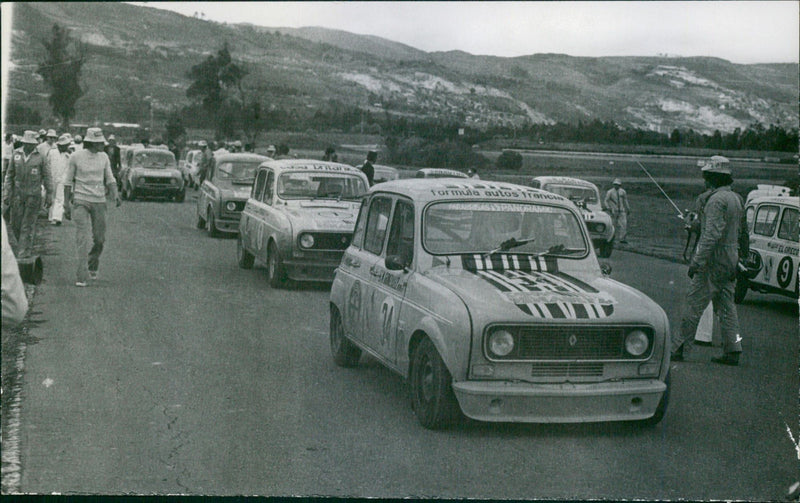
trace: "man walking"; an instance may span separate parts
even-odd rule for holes
[[[610,213],[615,229],[615,238],[621,243],[626,244],[627,226],[627,216],[630,212],[630,208],[626,191],[621,186],[621,180],[617,178],[612,181],[613,188],[607,191],[604,201],[605,209]]]
[[[42,158],[46,160],[47,154],[55,145],[58,136],[55,130],[51,129],[46,132],[45,140],[36,147],[38,151],[42,157]]]
[[[118,190],[121,189],[121,181],[119,174],[121,167],[121,154],[120,149],[117,145],[116,139],[114,135],[110,134],[107,140],[108,144],[105,146],[104,150],[109,158],[112,172],[117,182]]]
[[[201,157],[198,170],[199,182],[196,188],[197,190],[211,171],[214,160],[211,148],[208,143],[204,141],[200,141]]]
[[[74,219],[76,227],[77,258],[78,262],[76,287],[86,287],[89,278],[98,279],[99,258],[104,248],[106,220],[106,189],[111,194],[118,207],[122,204],[107,154],[103,150],[105,140],[101,128],[89,128],[83,141],[84,149],[71,155],[64,184],[65,215],[69,216],[74,211]],[[88,248],[90,234],[92,239],[92,248]]]
[[[61,225],[64,211],[64,181],[66,174],[70,157],[69,150],[71,139],[69,134],[62,134],[56,143],[56,148],[51,149],[48,153],[46,159],[46,163],[49,168],[54,188],[54,199],[49,211],[49,220],[52,225]]]
[[[370,186],[374,186],[374,167],[373,163],[377,161],[377,151],[369,151],[365,161],[361,167],[361,171],[366,175]]]
[[[36,227],[36,220],[42,205],[42,185],[46,190],[45,203],[48,207],[52,202],[53,186],[49,171],[45,166],[44,160],[36,148],[38,143],[35,131],[25,131],[22,141],[22,147],[14,151],[6,175],[3,186],[3,212],[4,216],[10,209],[10,224],[14,235],[18,242],[17,258],[22,259],[32,256]]]
[[[712,362],[728,365],[738,365],[742,339],[739,333],[739,324],[734,298],[736,271],[739,258],[739,245],[743,207],[741,198],[731,190],[732,179],[729,159],[715,155],[702,169],[702,174],[712,191],[703,209],[701,233],[696,251],[690,263],[688,274],[691,280],[686,300],[685,314],[681,322],[680,333],[672,340],[672,361],[683,361],[686,342],[694,337],[701,316],[711,299],[714,312],[719,315],[723,342],[723,357],[713,358]]]

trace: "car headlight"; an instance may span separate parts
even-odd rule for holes
[[[178,178],[171,178],[170,181],[171,184],[174,185],[179,185],[179,183],[180,183]]]
[[[139,185],[145,184],[144,183],[144,178],[143,176],[139,176],[136,180],[136,184]]]
[[[625,340],[625,348],[628,353],[634,356],[640,356],[646,353],[650,344],[647,336],[642,330],[633,330],[626,335]]]
[[[495,355],[501,357],[506,356],[512,352],[515,346],[514,339],[511,333],[505,330],[498,330],[490,334],[488,344],[490,352]]]
[[[304,234],[300,236],[299,244],[300,243],[301,248],[311,248],[313,247],[315,242],[314,237],[310,234]]]
[[[604,232],[606,227],[605,228],[605,224],[599,223],[598,222],[595,226],[596,231],[599,232]]]
[[[231,201],[228,201],[225,207],[227,211],[231,212],[235,211],[236,207],[236,206],[235,202]]]

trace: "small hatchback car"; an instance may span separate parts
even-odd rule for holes
[[[197,200],[196,209],[197,227],[201,229],[205,228],[210,236],[217,236],[221,232],[238,232],[241,213],[250,194],[256,170],[260,164],[269,158],[261,155],[245,153],[222,154],[216,158],[200,189]]]
[[[798,299],[800,278],[798,272],[800,245],[800,198],[784,196],[767,196],[748,198],[745,211],[750,239],[750,254],[746,264],[746,270],[737,276],[735,300],[738,304],[743,301],[749,289],[761,292],[778,294]]]
[[[573,201],[581,208],[585,222],[598,257],[606,258],[611,256],[613,249],[613,241],[615,230],[611,216],[602,209],[599,191],[596,185],[590,182],[577,178],[557,176],[542,176],[533,178],[529,185],[535,188],[540,188],[549,192],[553,192]]]
[[[270,286],[277,287],[282,286],[287,278],[296,281],[331,281],[334,271],[339,264],[344,251],[350,243],[361,198],[368,191],[367,177],[359,169],[339,163],[313,160],[283,159],[264,162],[259,167],[239,224],[239,237],[237,245],[237,256],[240,267],[251,268],[256,259],[267,264],[267,273]]]
[[[186,187],[181,173],[178,169],[174,155],[169,150],[158,148],[136,148],[126,153],[127,164],[121,172],[122,184],[122,198],[133,201],[138,197],[162,197],[171,198],[179,203],[184,201]]]
[[[451,179],[425,180],[408,179],[375,185],[362,203],[353,238],[334,277],[330,299],[330,343],[334,361],[340,366],[356,366],[363,351],[408,379],[414,410],[423,427],[442,428],[464,415],[477,420],[503,422],[578,422],[636,420],[654,424],[662,419],[668,403],[669,331],[667,315],[657,304],[640,292],[604,276],[592,248],[582,215],[573,203],[559,195],[514,184]]]

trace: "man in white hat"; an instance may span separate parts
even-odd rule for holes
[[[672,361],[684,361],[687,342],[694,337],[700,318],[711,300],[714,312],[719,316],[723,343],[723,356],[711,361],[727,365],[738,365],[742,349],[737,310],[734,301],[735,281],[740,252],[739,248],[743,240],[749,239],[744,233],[742,218],[743,214],[743,203],[740,196],[731,190],[732,178],[729,160],[721,156],[715,156],[702,167],[702,176],[712,190],[704,207],[702,215],[701,232],[696,251],[689,265],[688,274],[691,280],[679,334],[672,339]]]
[[[55,145],[58,135],[54,129],[51,129],[46,132],[45,140],[36,147],[42,157],[46,160],[47,158],[47,154]]]
[[[51,205],[53,198],[53,186],[49,171],[45,166],[44,160],[35,147],[38,145],[37,134],[34,130],[25,131],[22,141],[22,146],[14,151],[6,175],[3,186],[3,214],[6,215],[10,208],[10,225],[13,232],[18,241],[17,258],[21,259],[31,257],[33,249],[36,227],[36,220],[42,205],[42,186],[46,191],[45,201],[46,206]]]
[[[73,153],[83,149],[83,143],[82,145],[83,140],[82,136],[80,134],[76,134],[73,139],[73,141],[70,147],[70,152]]]
[[[274,158],[276,154],[277,150],[275,146],[273,145],[269,145],[266,150],[266,153],[267,157]]]
[[[46,163],[49,168],[55,189],[54,194],[54,200],[49,211],[49,220],[52,225],[61,225],[64,211],[64,181],[70,156],[69,149],[71,138],[69,134],[62,134],[58,139],[56,143],[56,148],[51,149],[48,153],[46,159]]]
[[[89,279],[98,279],[99,259],[104,247],[106,222],[106,190],[110,193],[117,206],[121,206],[121,199],[118,193],[116,180],[112,173],[109,159],[103,148],[106,141],[100,128],[89,128],[83,141],[84,149],[71,155],[64,184],[65,214],[68,218],[72,213],[76,226],[76,239],[78,264],[76,286],[86,287]],[[92,245],[91,250],[88,243],[91,235]]]
[[[604,204],[607,212],[611,215],[615,230],[614,239],[623,244],[627,243],[626,239],[627,231],[627,215],[631,213],[626,190],[621,187],[621,180],[617,178],[612,181],[612,188],[607,191],[604,200]]]

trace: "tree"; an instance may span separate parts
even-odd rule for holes
[[[244,106],[244,93],[242,87],[242,80],[247,73],[245,69],[233,61],[227,42],[216,54],[208,56],[205,60],[191,67],[186,76],[193,80],[186,92],[187,97],[202,104],[204,109],[215,119],[217,133],[227,133],[236,126],[232,123],[232,110],[238,108],[240,113]],[[236,90],[236,96],[232,92]]]
[[[178,143],[185,134],[186,133],[180,114],[176,112],[171,112],[167,119],[165,127],[166,133],[166,138],[167,142],[172,141]]]
[[[75,112],[75,103],[84,93],[80,86],[80,73],[85,60],[85,52],[82,44],[75,42],[74,49],[70,47],[73,41],[67,29],[54,23],[50,38],[42,41],[46,51],[45,60],[39,65],[37,72],[51,89],[49,101],[54,113],[61,119],[63,127],[67,127]]]
[[[498,158],[497,157],[496,165],[499,169],[504,170],[518,170],[522,167],[522,163],[523,159],[520,153],[508,150],[504,150]]]

